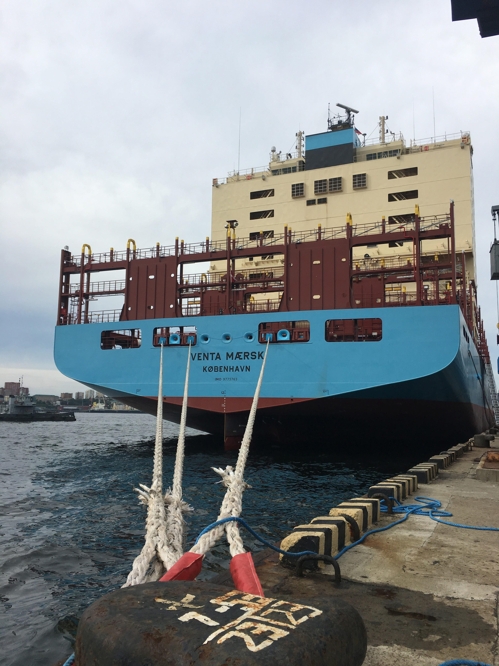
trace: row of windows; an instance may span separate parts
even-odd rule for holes
[[[318,204],[327,204],[327,199],[325,196],[324,198],[312,199],[306,201],[306,205],[309,206],[315,205]]]
[[[366,155],[366,159],[367,161],[371,161],[376,159],[380,159],[384,158],[397,156],[400,155],[400,149],[395,149],[397,150],[388,150],[375,153],[371,153]]]
[[[327,179],[322,179],[314,181],[314,195],[323,194],[343,191],[343,181],[342,177],[335,177]],[[353,189],[361,189],[367,187],[367,174],[354,174],[352,178]],[[291,194],[292,198],[299,198],[305,196],[305,183],[296,183],[291,185]]]
[[[329,192],[335,192],[342,191],[342,177],[333,177],[335,178],[323,179],[314,181],[314,194],[321,194]]]
[[[321,179],[314,181],[314,195],[323,194],[343,191],[343,181],[342,176],[325,179]],[[407,168],[388,171],[388,179],[395,179],[409,177],[418,175],[418,167]],[[352,183],[353,189],[363,189],[367,187],[367,173],[352,175]],[[275,196],[275,190],[272,188],[250,192],[250,200],[267,198]],[[296,183],[291,185],[291,194],[292,198],[299,198],[305,196],[305,183]],[[255,215],[249,219],[259,219],[270,215],[262,215],[267,211],[262,211],[251,215]],[[416,198],[417,196],[400,196],[400,198],[389,198],[390,201],[412,198]],[[397,193],[393,193],[392,197],[396,197]],[[399,193],[398,194],[403,195],[408,193]]]
[[[328,179],[322,179],[314,181],[314,194],[322,194],[342,191],[342,176]],[[407,191],[388,193],[388,202],[393,202],[413,199],[418,198],[418,190],[409,190]],[[412,168],[388,172],[388,178],[391,179],[405,177],[409,175],[417,175],[417,167]],[[365,189],[367,186],[367,174],[353,174],[353,189]],[[291,192],[292,198],[300,198],[305,196],[305,183],[296,183],[291,185]],[[250,220],[262,219],[272,217],[274,217],[274,209],[250,212]],[[263,190],[250,193],[250,198],[254,199],[274,196],[274,189],[269,190]],[[306,203],[307,206],[327,203],[327,198],[322,198],[318,199],[309,199]],[[408,222],[407,218],[399,223]]]
[[[278,175],[299,172],[304,171],[305,166],[304,162],[299,162],[297,166],[288,167],[284,167],[280,169],[271,170],[271,174],[275,176]]]
[[[378,318],[364,318],[362,319],[344,319],[326,320],[325,325],[325,341],[330,342],[359,342],[380,341],[382,337],[382,321]],[[251,332],[247,332],[244,336],[245,342],[254,342],[256,338],[260,344],[276,343],[308,342],[310,338],[310,322],[306,320],[297,321],[265,322],[259,323],[257,336]],[[153,328],[152,343],[155,348],[162,345],[166,347],[195,346],[200,342],[204,344],[210,343],[210,338],[207,334],[203,334],[198,338],[197,327],[184,327],[172,326]],[[140,329],[105,330],[101,334],[101,350],[140,348],[142,341],[142,333]],[[260,357],[258,352],[243,352],[226,352],[224,360],[256,360]],[[198,360],[221,360],[219,352],[215,358],[215,352],[206,353],[200,352]],[[230,333],[224,333],[221,339],[226,343],[232,342],[232,337]]]
[[[403,225],[413,223],[415,216],[414,212],[405,214],[390,215],[387,220],[389,225]],[[418,190],[393,193],[388,194],[388,201],[390,202],[406,200],[418,198]],[[250,213],[250,219],[262,219],[274,217],[274,209],[269,210],[259,211]],[[266,238],[274,238],[274,233],[273,229],[261,232],[250,232],[249,237],[250,240],[259,240],[261,237]],[[306,200],[306,205],[309,206],[327,204],[327,197],[316,198]]]
[[[408,191],[391,193],[388,194],[388,202],[392,202],[408,200],[418,198],[418,190],[412,190]],[[390,216],[388,218],[388,224],[408,224],[414,220],[414,213],[405,214]],[[268,210],[250,212],[250,220],[270,218],[274,217],[274,212],[273,208]],[[323,198],[311,199],[306,200],[306,205],[310,206],[314,205],[327,204],[327,197],[321,197]],[[258,240],[260,237],[260,232],[250,233],[250,240]],[[264,234],[264,238],[269,237]]]

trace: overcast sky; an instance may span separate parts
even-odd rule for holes
[[[177,234],[194,243],[210,233],[211,181],[237,167],[239,119],[241,113],[240,167],[264,166],[272,144],[284,152],[292,150],[297,129],[313,134],[326,129],[327,105],[342,102],[360,110],[356,123],[360,130],[375,137],[378,115],[389,115],[388,129],[418,138],[433,136],[433,95],[436,135],[470,130],[474,149],[475,196],[480,299],[485,317],[493,363],[496,367],[496,285],[489,280],[489,247],[494,235],[489,207],[499,203],[498,170],[499,37],[480,39],[476,20],[452,23],[450,0],[360,0],[342,3],[332,0],[256,0],[252,2],[183,0],[2,0],[0,21],[1,85],[0,276],[0,384],[23,377],[32,393],[84,390],[57,372],[52,359],[53,331],[56,318],[60,249],[67,244],[75,254],[88,242],[94,252],[125,248],[129,236],[141,247],[171,243]]]

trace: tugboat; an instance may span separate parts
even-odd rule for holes
[[[37,411],[35,403],[30,395],[21,393],[20,395],[10,395],[7,402],[0,406],[0,421],[23,422],[46,421],[74,421],[76,420],[74,411],[57,412],[45,411]]]

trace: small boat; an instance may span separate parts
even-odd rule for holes
[[[10,395],[5,403],[0,406],[0,421],[21,422],[48,421],[74,421],[76,420],[74,411],[38,411],[35,403],[29,394],[21,394],[19,395]]]

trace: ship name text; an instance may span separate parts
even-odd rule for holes
[[[264,351],[258,351],[232,352],[226,351],[224,360],[237,360],[242,361],[262,359],[263,361],[264,355]],[[222,360],[222,355],[218,352],[201,352],[197,353],[191,353],[191,361],[218,361]]]

